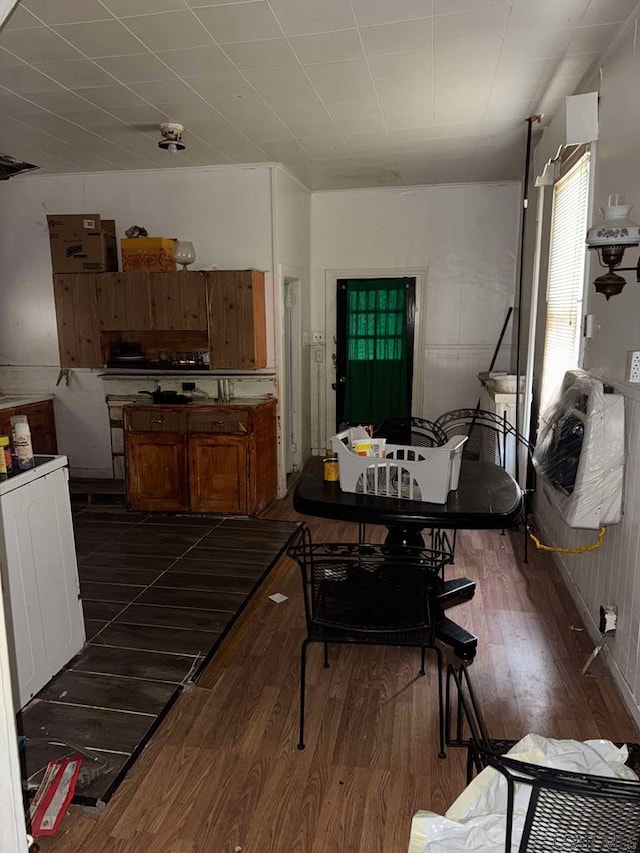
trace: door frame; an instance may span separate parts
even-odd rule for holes
[[[302,322],[302,279],[300,271],[292,272],[293,268],[281,264],[280,273],[282,292],[283,332],[282,336],[281,391],[282,406],[281,411],[282,444],[285,469],[286,474],[299,472],[302,467],[302,351],[303,345]],[[291,297],[291,306],[286,306],[287,286]],[[290,322],[288,331],[285,317],[289,307]],[[288,347],[291,355],[291,362],[287,365],[287,351]],[[287,342],[287,330],[290,334]],[[290,462],[291,471],[287,470]]]
[[[337,284],[338,279],[395,278],[415,278],[415,317],[413,369],[412,404],[414,414],[419,416],[423,409],[424,402],[425,352],[425,329],[426,323],[422,321],[421,311],[426,310],[428,290],[428,268],[402,268],[383,268],[329,269],[325,270],[325,337],[324,381],[320,382],[319,394],[323,399],[324,417],[319,418],[322,434],[319,438],[318,448],[324,448],[335,433],[335,419],[336,415],[335,392],[332,386],[336,379],[335,358],[336,360]]]

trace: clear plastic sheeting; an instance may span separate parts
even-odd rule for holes
[[[485,768],[467,787],[443,816],[427,811],[420,811],[413,817],[408,853],[504,853],[507,804],[507,782],[501,774],[492,768]],[[627,746],[617,747],[610,741],[602,740],[581,741],[552,739],[529,733],[506,754],[527,763],[613,778],[636,780],[635,772],[625,765],[628,755]],[[518,851],[531,790],[528,785],[516,786],[513,823],[512,851]],[[567,833],[573,829],[568,825]]]
[[[605,392],[603,384],[596,376],[584,371],[571,371],[565,374],[562,390],[556,402],[544,412],[532,462],[537,474],[544,484],[544,491],[568,526],[576,528],[598,529],[602,526],[619,522],[622,516],[623,477],[625,456],[624,433],[624,396]]]

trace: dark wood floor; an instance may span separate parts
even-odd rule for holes
[[[463,755],[451,749],[445,761],[437,757],[435,684],[432,660],[426,678],[417,678],[418,656],[413,650],[344,646],[333,650],[331,669],[323,669],[320,647],[311,647],[309,668],[307,750],[297,752],[298,669],[299,647],[304,631],[298,568],[283,558],[256,595],[195,688],[182,694],[105,810],[98,818],[73,807],[55,838],[43,840],[41,850],[59,853],[226,853],[237,849],[251,853],[406,853],[412,814],[422,807],[443,812],[464,786]],[[592,647],[549,556],[535,553],[527,565],[521,563],[522,535],[490,532],[459,533],[456,563],[448,575],[463,574],[478,581],[475,599],[451,612],[456,621],[478,634],[480,647],[472,671],[492,735],[515,738],[532,731],[548,736],[638,741],[638,734],[599,659],[586,677],[579,673]],[[356,526],[309,519],[317,540],[355,540]],[[286,500],[275,505],[267,515],[281,519],[299,519]],[[267,596],[280,591],[290,598],[276,605]],[[370,539],[381,536],[380,530],[369,528]]]

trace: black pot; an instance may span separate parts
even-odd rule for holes
[[[147,395],[150,396],[155,404],[184,404],[189,402],[190,400],[187,396],[180,394],[176,391],[170,390],[164,390],[158,389],[152,392],[148,391],[140,391],[139,394]]]

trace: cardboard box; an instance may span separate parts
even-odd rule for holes
[[[47,215],[53,273],[113,272],[118,270],[117,245],[114,220],[102,220],[98,214],[74,214],[70,215]]]
[[[174,239],[159,237],[143,237],[139,238],[122,238],[120,242],[121,246],[122,262],[123,271],[175,272],[176,266],[174,257],[175,243]]]

